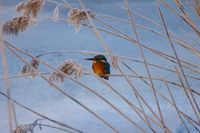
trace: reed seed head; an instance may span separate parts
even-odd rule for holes
[[[36,19],[35,19],[28,17],[20,16],[22,17],[16,17],[11,20],[8,21],[4,23],[3,28],[3,33],[7,35],[13,35],[17,36],[19,32],[22,32],[26,30],[28,26],[29,28],[29,26],[34,24],[36,23]]]
[[[82,22],[88,19],[87,15],[88,13],[89,17],[94,18],[95,16],[95,15],[91,10],[87,9],[82,9],[74,8],[70,10],[68,14],[68,19],[70,24],[74,25],[75,27],[76,32],[78,32],[80,30],[81,22]]]
[[[27,1],[20,2],[16,7],[16,11],[18,12],[22,12],[24,16],[31,16],[35,18],[40,10],[41,10],[44,4],[44,0],[28,0],[30,1],[25,2]]]
[[[68,77],[66,75],[68,75],[68,76],[73,76],[75,78],[81,77],[83,72],[83,69],[82,66],[71,60],[66,60],[66,61],[64,61],[64,63],[61,64],[61,65],[59,65],[59,67],[56,69],[62,72],[61,72],[56,71],[51,74],[49,78],[50,81],[64,82],[65,78]],[[65,73],[64,75],[63,73]],[[63,73],[60,73],[63,72]],[[65,74],[67,74],[65,75]]]
[[[17,127],[14,132],[15,133],[34,133],[34,128],[38,125],[41,130],[41,126],[42,125],[38,124],[39,119],[37,120],[33,123],[32,124],[24,125],[17,126]]]
[[[39,60],[38,62],[37,58],[33,59],[32,59],[30,63],[31,64],[25,64],[22,68],[21,73],[24,74],[32,74],[33,79],[35,76],[36,70],[38,69],[39,65]]]
[[[26,125],[28,126],[23,125],[22,126],[18,126],[14,132],[15,133],[33,133],[34,131],[33,132],[34,126],[32,125]]]
[[[116,69],[118,65],[119,59],[117,56],[112,56],[111,59],[112,60],[112,64],[113,68],[115,68]]]
[[[195,8],[198,15],[200,18],[200,2],[197,0],[195,0]]]

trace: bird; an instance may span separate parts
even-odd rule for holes
[[[95,72],[98,76],[107,80],[109,80],[110,69],[110,65],[107,61],[106,57],[103,55],[97,55],[92,58],[87,58],[84,60],[89,60],[93,61],[92,67],[94,74]]]

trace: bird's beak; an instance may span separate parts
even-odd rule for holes
[[[87,58],[84,60],[89,60],[93,61],[95,59],[93,58]]]

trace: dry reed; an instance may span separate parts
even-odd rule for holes
[[[200,18],[200,2],[198,0],[194,0],[195,2],[195,8],[198,15]]]
[[[87,14],[92,18],[96,17],[95,16],[95,15],[92,11],[88,9],[83,9],[74,8],[70,9],[70,10],[68,14],[68,19],[69,23],[75,26],[76,33],[77,32],[79,32],[82,21],[83,22],[88,19]]]
[[[4,88],[6,92],[6,93],[9,97],[11,94],[11,83],[8,77],[9,75],[8,63],[6,51],[6,47],[4,43],[3,38],[2,23],[0,23],[0,52],[1,56],[2,72],[2,76],[4,77],[5,81],[4,80],[5,84],[5,88]],[[8,121],[9,132],[13,132],[15,126],[17,126],[17,121],[16,116],[15,107],[12,101],[8,99],[7,100]]]
[[[33,18],[37,17],[38,12],[41,10],[44,4],[44,0],[28,0],[30,1],[25,2],[27,1],[20,2],[16,7],[16,11],[18,12],[22,12],[24,16],[26,16],[35,17]]]
[[[19,126],[15,129],[14,133],[34,133],[34,129],[36,125],[34,124],[30,124],[32,125],[25,125]]]
[[[71,60],[65,60],[63,64],[62,62],[61,66],[60,64],[57,70],[59,70],[59,71],[56,71],[51,74],[49,78],[50,81],[64,82],[64,81],[67,76],[65,75],[73,76],[75,78],[81,77],[83,73],[83,71],[82,66]],[[61,72],[59,72],[60,70]]]
[[[186,87],[189,88],[189,83],[185,75],[184,69],[183,68],[179,60],[179,57],[172,41],[169,34],[168,29],[161,10],[159,6],[158,8],[161,18],[163,24],[170,43],[170,45],[177,60],[177,63],[180,69],[183,76],[184,82],[186,83]],[[187,89],[186,91],[185,89],[185,84],[181,82],[184,89],[188,99],[190,103],[197,118],[200,123],[199,115],[200,111],[200,110],[198,106],[197,102],[192,92],[190,90],[188,95]],[[180,79],[181,80],[180,76],[178,74],[178,76]],[[190,99],[189,95],[190,93],[191,97]],[[194,101],[194,105],[193,103]],[[197,108],[197,112],[196,110]]]
[[[116,69],[118,65],[119,61],[119,60],[118,56],[112,56],[111,59],[112,63],[112,67]]]
[[[36,70],[37,70],[39,66],[39,62],[37,58],[35,58],[31,60],[30,64],[26,64],[22,67],[21,72],[23,74],[33,74],[31,75],[33,79],[35,77],[37,73]]]
[[[36,24],[36,19],[35,19],[28,17],[20,16],[22,17],[16,17],[11,20],[8,21],[4,23],[3,28],[3,33],[7,35],[13,35],[17,36],[19,32],[23,32],[24,31],[30,26],[34,24]]]
[[[73,130],[80,133],[84,133],[83,132],[66,124],[58,121],[54,119],[48,117],[42,114],[37,112],[26,106],[17,101],[11,97],[7,95],[1,91],[0,90],[0,94],[10,100],[17,105],[30,112],[40,117],[44,118],[44,119],[56,124],[66,128],[69,129]],[[15,130],[15,131],[18,130],[20,131],[21,129],[19,125]],[[23,126],[21,126],[22,128],[22,132],[24,128],[23,127]]]
[[[53,17],[54,22],[57,22],[59,19],[59,5],[57,5],[54,10]]]
[[[21,125],[16,128],[14,132],[15,133],[34,133],[34,130],[37,126],[41,131],[43,127],[47,127],[62,131],[69,133],[74,133],[74,132],[69,130],[70,128],[69,129],[65,129],[60,127],[58,127],[51,125],[42,123],[42,120],[49,120],[47,119],[38,119],[36,120],[32,123],[31,124]],[[73,130],[72,128],[71,130]]]
[[[38,73],[42,79],[43,79],[51,85],[54,89],[58,91],[66,97],[70,99],[82,107],[90,113],[99,120],[111,129],[116,133],[118,133],[120,132],[104,119],[96,113],[90,109],[85,105],[71,96],[66,92],[64,91],[59,87],[47,78],[41,73],[38,70]],[[7,47],[11,52],[13,54],[20,60],[25,63],[27,64],[29,63],[25,60],[14,51],[15,50],[16,50],[23,53],[24,54],[32,58],[36,58],[34,56],[26,52],[25,51],[18,48],[8,43],[5,43],[10,47]],[[67,75],[63,72],[59,70],[56,69],[50,65],[41,60],[39,61],[49,68],[55,70],[53,71],[57,71],[63,74],[64,75],[69,76]],[[87,89],[88,89],[87,85],[85,85],[74,79],[69,77],[70,79],[79,85]],[[34,69],[33,66],[32,68]]]
[[[155,91],[155,87],[153,81],[151,77],[151,75],[148,64],[147,63],[146,58],[144,54],[144,51],[141,45],[138,35],[135,25],[135,23],[133,19],[133,17],[131,13],[129,5],[128,0],[124,0],[125,2],[125,4],[127,8],[127,12],[130,19],[130,23],[132,24],[132,28],[133,32],[135,35],[139,45],[140,52],[144,62],[146,70],[148,74],[150,80],[152,91],[153,89],[153,94],[155,98],[156,103],[159,113],[161,120],[161,122],[163,126],[164,131],[167,132],[169,131],[164,122],[163,115],[162,117],[162,112],[160,107],[160,103],[159,103],[157,95]]]
[[[183,117],[198,131],[200,130],[194,125],[200,122],[195,120],[181,110],[177,105],[173,95],[168,85],[171,84],[181,88],[185,93],[199,121],[199,108],[195,98],[193,94],[200,96],[199,92],[189,86],[187,77],[199,81],[199,78],[194,76],[190,73],[186,74],[184,69],[187,69],[196,74],[200,74],[199,65],[191,63],[184,59],[180,59],[177,54],[173,43],[177,44],[187,50],[191,54],[199,57],[199,49],[195,47],[186,39],[182,38],[168,29],[161,11],[159,7],[159,11],[163,25],[160,24],[149,18],[136,13],[139,16],[157,26],[161,29],[165,29],[166,35],[139,24],[135,24],[132,16],[136,14],[129,8],[128,0],[125,0],[126,4],[125,8],[127,11],[130,19],[129,21],[102,14],[102,16],[113,20],[117,22],[126,23],[132,26],[133,32],[137,36],[135,38],[114,27],[99,19],[97,13],[95,13],[90,10],[86,9],[82,2],[80,1],[82,9],[74,8],[65,1],[61,2],[53,0],[45,0],[56,5],[53,13],[53,17],[46,17],[47,19],[51,19],[56,22],[60,20],[66,22],[67,20],[59,17],[60,5],[70,10],[68,14],[68,22],[75,26],[75,30],[77,33],[80,29],[81,25],[90,29],[100,42],[105,51],[104,55],[110,56],[112,67],[120,71],[120,74],[112,74],[109,76],[114,76],[123,77],[133,90],[138,103],[139,107],[135,106],[131,101],[124,96],[109,83],[100,78],[96,75],[92,73],[84,73],[87,75],[94,75],[101,83],[106,85],[110,89],[126,103],[147,125],[152,132],[156,132],[156,125],[166,132],[170,132],[162,116],[163,111],[161,109],[159,104],[157,94],[175,108],[178,115],[181,121],[188,133],[190,132],[182,117]],[[41,76],[46,81],[55,89],[85,109],[106,125],[113,130],[113,132],[119,133],[119,131],[108,122],[79,101],[75,99],[66,92],[53,83],[53,81],[59,82],[64,82],[65,78],[72,80],[76,84],[84,88],[88,91],[102,100],[121,115],[123,117],[131,124],[136,127],[142,132],[147,132],[123,112],[112,103],[101,95],[101,94],[76,79],[77,78],[82,76],[84,68],[72,60],[66,60],[56,69],[40,59],[41,56],[59,53],[69,53],[92,54],[97,54],[100,52],[76,51],[69,51],[71,50],[62,51],[46,52],[41,54],[36,57],[27,52],[5,42],[7,48],[20,60],[25,63],[22,69],[22,74],[7,78],[16,78],[30,75],[33,77],[37,75]],[[26,2],[22,2],[17,5],[17,11],[22,12],[24,16],[15,18],[5,23],[3,29],[4,34],[17,36],[19,32],[25,31],[31,24],[35,23],[31,17],[37,17],[44,4],[44,0],[29,0]],[[138,60],[113,54],[111,50],[100,35],[100,31],[106,33],[116,36],[134,43],[139,46],[143,60]],[[160,51],[141,43],[137,34],[137,28],[144,29],[153,33],[158,36],[161,36],[169,40],[175,56]],[[144,82],[148,87],[153,92],[159,112],[160,118],[156,114],[145,99],[145,97],[141,96],[139,91],[133,84],[130,78],[137,78]],[[177,10],[173,8],[165,1],[161,0],[167,8],[168,8],[179,17],[188,24],[188,26],[192,27],[197,34],[199,34],[199,30],[186,11],[183,3],[179,0],[174,0],[174,1],[178,8]],[[147,62],[143,49],[150,51],[159,57],[171,62],[180,67],[181,72],[151,62]],[[149,65],[152,66],[158,70],[165,70],[173,74],[177,74],[181,84],[177,83],[179,81],[168,80],[164,78],[155,77],[151,76]],[[135,63],[141,63],[145,65],[148,75],[149,76],[141,76],[127,64],[123,61],[125,60],[133,61]],[[166,86],[172,100],[171,100],[165,95],[156,90],[153,83],[153,80],[160,81]],[[15,133],[25,133],[32,132],[37,123],[17,127]],[[38,69],[39,63],[44,64],[48,68],[52,69],[53,71],[47,79],[46,77],[47,73],[40,72]],[[31,62],[27,62],[19,55],[15,51],[15,50],[32,58]],[[194,8],[200,17],[200,8],[198,0],[194,0]],[[133,73],[133,75],[124,73],[122,69],[119,66],[121,63],[129,70]],[[158,120],[155,120],[149,116],[143,108],[144,104],[146,108],[148,108],[153,115]],[[0,94],[15,102],[22,107],[24,106],[20,104],[3,93],[1,91]],[[102,24],[106,29],[96,27],[95,22]],[[28,110],[35,113],[44,118],[45,117],[25,107]],[[57,124],[69,127],[56,121]],[[149,85],[147,79],[151,81]],[[50,119],[50,121],[55,122],[54,120]],[[180,14],[178,10],[182,11]],[[1,78],[5,80],[6,78]]]

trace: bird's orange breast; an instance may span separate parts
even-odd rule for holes
[[[92,67],[94,72],[95,73],[100,76],[103,76],[107,74],[105,70],[105,66],[104,63],[100,62],[95,62],[97,63],[93,63]]]

